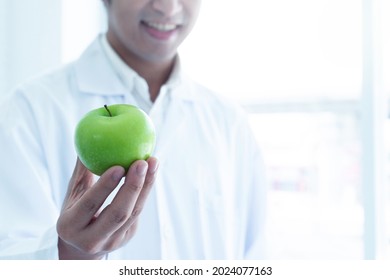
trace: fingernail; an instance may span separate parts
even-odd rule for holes
[[[146,173],[148,168],[148,164],[146,162],[142,162],[141,164],[140,162],[136,168],[136,171],[139,177],[140,176],[144,176]]]

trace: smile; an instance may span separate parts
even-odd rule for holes
[[[178,28],[179,26],[179,25],[171,23],[164,23],[148,22],[144,22],[146,21],[142,22],[147,26],[162,32],[169,32],[174,30]]]

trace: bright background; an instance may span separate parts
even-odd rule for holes
[[[195,79],[241,103],[250,114],[250,120],[263,151],[268,171],[268,259],[389,259],[390,222],[389,159],[390,123],[387,118],[390,92],[390,0],[205,0],[198,25],[180,50],[184,66]],[[103,8],[99,0],[0,0],[0,100],[14,85],[39,72],[74,60],[94,37],[105,28]]]

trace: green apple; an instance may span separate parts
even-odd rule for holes
[[[91,111],[84,116],[79,122],[75,131],[75,145],[76,151],[82,163],[93,173],[100,176],[109,168],[116,165],[123,166],[127,171],[130,165],[135,161],[140,159],[145,160],[150,157],[154,149],[156,139],[154,126],[151,120],[147,114],[136,106],[124,104],[114,104],[116,105],[105,106]]]

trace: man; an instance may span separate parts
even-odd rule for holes
[[[93,42],[77,61],[54,72],[21,85],[3,106],[0,127],[0,146],[4,148],[5,159],[1,161],[0,204],[1,221],[0,236],[0,258],[45,259],[230,259],[261,258],[264,253],[264,222],[265,188],[261,157],[243,112],[237,107],[187,78],[181,71],[177,48],[193,28],[200,8],[200,0],[105,0],[108,17],[108,31]],[[115,166],[106,171],[100,178],[96,178],[77,160],[76,167],[73,140],[75,125],[85,113],[102,105],[117,103],[135,104],[148,113],[156,125],[157,141],[154,157],[135,162],[126,175],[121,167]]]

